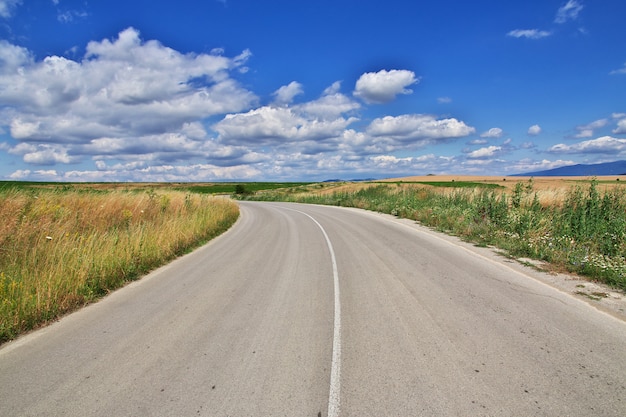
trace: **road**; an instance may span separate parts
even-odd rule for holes
[[[532,270],[412,224],[374,213],[342,208],[276,203],[242,202],[240,219],[231,230],[198,250],[109,295],[105,299],[0,348],[0,416],[538,416],[626,416],[626,323],[536,279]]]

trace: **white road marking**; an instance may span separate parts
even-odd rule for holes
[[[314,218],[310,215],[301,211],[292,209],[287,210],[295,211],[304,215],[311,219],[319,228],[324,236],[330,253],[333,271],[334,289],[334,321],[333,344],[332,358],[328,408],[327,417],[338,417],[340,413],[340,381],[341,359],[341,309],[340,298],[339,279],[336,259],[333,247],[330,238],[321,224]]]

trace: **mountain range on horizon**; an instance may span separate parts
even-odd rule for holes
[[[626,175],[626,161],[622,160],[608,163],[590,164],[580,164],[565,166],[553,169],[547,170],[515,174],[512,176],[594,176],[617,175]]]

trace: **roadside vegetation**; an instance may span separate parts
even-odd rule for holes
[[[187,252],[228,229],[237,219],[239,212],[236,204],[228,199],[185,191],[176,191],[172,185],[162,187],[96,184],[79,186],[37,183],[1,183],[0,188],[0,297],[0,343],[11,339],[21,333],[37,327],[98,298],[176,257]]]
[[[305,191],[299,189],[262,192],[242,197],[246,199],[301,202],[362,208],[415,220],[434,229],[459,236],[463,239],[480,245],[497,247],[513,257],[526,257],[546,261],[556,270],[565,270],[583,275],[626,291],[626,190],[619,182],[601,183],[595,179],[579,183],[564,190],[535,190],[534,179],[504,186],[486,186],[480,183],[437,182],[407,183],[402,182],[357,184],[353,187],[342,185],[323,185],[311,186]]]

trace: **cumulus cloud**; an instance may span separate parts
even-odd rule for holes
[[[507,32],[507,36],[517,38],[539,39],[547,37],[551,35],[552,33],[548,31],[536,29],[518,29]]]
[[[529,128],[527,134],[533,136],[539,135],[542,131],[541,127],[538,125],[536,124],[530,127]]]
[[[567,3],[558,9],[555,19],[555,23],[561,24],[566,22],[570,20],[575,20],[583,8],[582,2],[575,0],[568,0]]]
[[[233,58],[202,54],[182,54],[155,41],[142,42],[136,29],[130,28],[120,32],[116,39],[89,42],[84,60],[76,61],[57,56],[49,56],[40,61],[35,61],[27,50],[4,41],[0,42],[0,100],[5,105],[0,112],[0,123],[9,126],[13,139],[34,144],[56,144],[65,146],[68,155],[84,154],[85,149],[98,150],[96,144],[124,142],[123,149],[134,152],[159,134],[179,138],[191,144],[203,135],[196,123],[203,118],[249,108],[257,101],[256,95],[244,88],[230,76],[230,72],[244,64],[250,55],[248,50]],[[42,164],[50,162],[69,163],[76,160],[49,149],[30,156],[24,155],[25,162]]]
[[[370,176],[384,167],[386,173],[407,174],[413,172],[471,171],[480,164],[489,164],[488,147],[462,158],[436,156],[432,153],[421,156],[397,156],[392,153],[446,142],[476,133],[476,129],[455,118],[423,114],[413,114],[379,117],[367,122],[361,119],[360,111],[369,104],[391,102],[398,94],[410,94],[409,86],[420,82],[412,71],[394,70],[363,74],[352,93],[343,94],[341,81],[333,82],[316,98],[299,102],[305,87],[295,80],[277,89],[268,104],[260,105],[258,96],[242,86],[235,76],[245,71],[250,51],[229,58],[220,47],[209,54],[183,54],[154,40],[144,41],[135,29],[129,28],[110,39],[90,42],[83,57],[75,60],[55,55],[38,59],[26,49],[0,39],[0,128],[12,138],[0,144],[0,151],[24,161],[30,167],[17,169],[10,178],[59,181],[186,181],[312,178],[320,175]],[[486,137],[499,137],[497,127],[485,132]],[[502,144],[493,154],[507,152],[506,144]],[[94,167],[85,169],[90,160]]]
[[[502,147],[498,146],[488,146],[490,147],[485,147],[468,153],[467,157],[471,159],[479,159],[492,158],[498,154],[502,151]]]
[[[11,44],[5,40],[0,40],[0,74],[9,76],[23,66],[32,64],[33,59],[31,54],[27,49]]]
[[[487,131],[482,133],[479,137],[488,138],[498,138],[502,137],[503,133],[503,129],[495,127],[497,128],[492,128]]]
[[[272,94],[275,98],[275,103],[278,105],[286,105],[290,104],[297,95],[303,94],[303,86],[299,83],[293,80],[290,84],[281,87],[276,91]]]
[[[315,118],[308,118],[300,114],[292,108],[264,106],[245,113],[227,115],[224,119],[213,125],[213,129],[219,133],[219,139],[222,143],[231,144],[247,144],[257,146],[277,146],[295,141],[320,141],[340,137],[348,125],[356,120],[352,118],[339,118],[327,120],[322,120]]]
[[[558,144],[553,146],[548,149],[548,152],[559,154],[599,154],[618,155],[626,153],[626,139],[619,139],[608,136],[604,136],[599,138],[570,145],[564,144]]]
[[[355,89],[353,94],[367,103],[373,103],[380,104],[389,102],[395,99],[398,94],[411,94],[413,91],[406,87],[418,83],[419,81],[414,72],[407,70],[382,70],[378,72],[365,73],[357,80]]]
[[[450,172],[459,169],[460,163],[453,157],[436,156],[435,154],[430,153],[424,155],[409,157],[399,157],[392,155],[378,155],[369,157],[362,163],[370,169],[378,172],[383,171],[389,175],[405,175],[415,173],[419,173]]]
[[[361,107],[359,103],[351,99],[338,91],[341,84],[335,83],[326,89],[320,98],[295,106],[296,109],[310,117],[324,119],[330,119],[339,117],[341,114],[353,112]]]
[[[386,146],[388,150],[393,150],[397,148],[421,146],[438,141],[463,137],[475,133],[475,128],[468,126],[463,122],[453,118],[439,119],[432,115],[422,114],[410,114],[398,116],[387,116],[373,120],[365,132],[375,138],[376,143]]]

